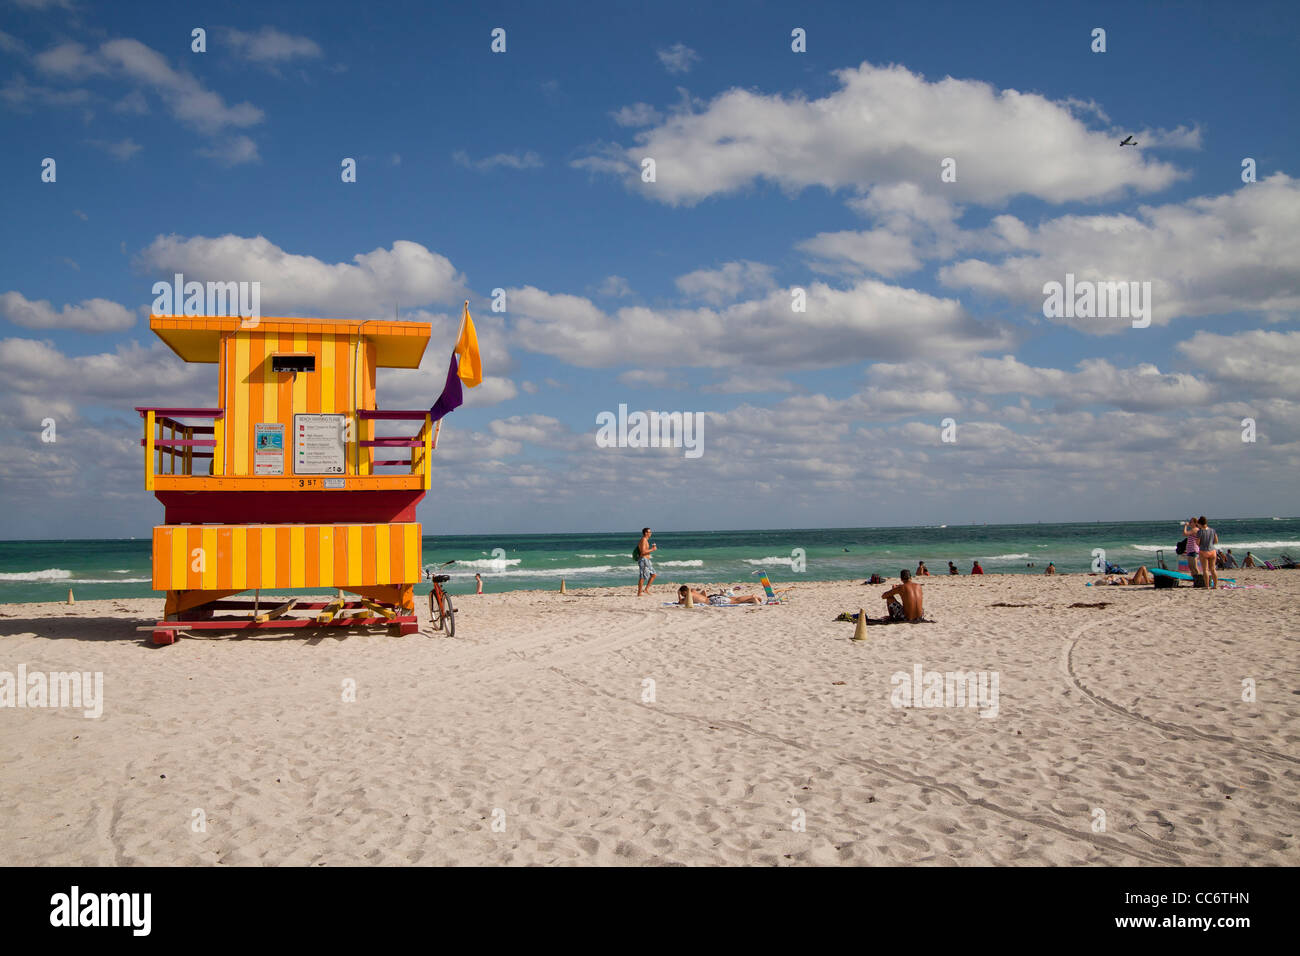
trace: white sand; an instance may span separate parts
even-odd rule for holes
[[[682,610],[660,606],[671,588],[639,600],[634,589],[463,596],[457,637],[353,635],[322,631],[242,639],[206,636],[155,648],[133,627],[156,620],[160,600],[0,605],[0,671],[103,671],[106,702],[100,720],[66,709],[0,709],[0,863],[6,864],[881,864],[1300,864],[1300,758],[1299,571],[1235,573],[1269,588],[1216,592],[1084,586],[1085,576],[927,579],[925,607],[938,624],[871,628],[867,644],[851,643],[853,625],[831,620],[843,609],[881,614],[880,587],[848,583],[801,584],[785,607]],[[999,716],[989,719],[968,708],[912,709],[891,707],[891,674],[925,669],[998,672]],[[341,701],[344,680],[356,680],[356,702]],[[1257,701],[1241,701],[1246,678],[1255,680]],[[1076,602],[1113,601],[1104,609],[1069,609]],[[643,701],[645,679],[654,680],[655,701]],[[206,832],[194,831],[195,809],[204,811]]]

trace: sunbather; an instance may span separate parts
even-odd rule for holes
[[[1104,579],[1104,583],[1110,585],[1153,585],[1154,581],[1146,566],[1142,566],[1130,577],[1126,578],[1122,575],[1109,575]]]
[[[686,596],[689,591],[693,602],[715,606],[724,606],[749,604],[758,605],[763,603],[762,599],[755,595],[737,595],[726,592],[711,594],[682,585],[678,591],[678,604],[684,605],[686,601]]]

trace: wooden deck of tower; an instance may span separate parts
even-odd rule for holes
[[[382,368],[418,368],[431,335],[428,323],[323,319],[154,316],[149,327],[184,361],[217,365],[217,405],[212,408],[142,407],[145,485],[164,506],[164,522],[153,529],[153,588],[166,593],[164,617],[152,630],[155,643],[173,643],[177,631],[275,629],[304,626],[385,626],[402,635],[418,630],[413,587],[421,578],[421,526],[415,519],[416,506],[431,486],[431,458],[438,432],[428,410],[377,410],[375,373]],[[297,610],[330,610],[304,620],[286,616],[293,607],[225,600],[244,591],[273,591],[294,587],[353,593],[358,601],[297,605]],[[408,437],[377,437],[377,420],[419,422],[418,432]],[[262,611],[219,617],[217,611]]]

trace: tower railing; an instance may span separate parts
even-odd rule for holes
[[[210,474],[215,476],[223,473],[222,450],[225,409],[166,407],[135,407],[144,420],[144,435],[140,443],[145,449],[146,490],[153,490],[155,475],[193,476],[196,461],[211,460]],[[179,421],[183,418],[212,419],[213,425],[196,425]],[[195,438],[196,434],[210,437]]]

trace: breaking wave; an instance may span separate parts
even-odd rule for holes
[[[72,578],[72,572],[64,569],[47,569],[39,571],[0,573],[0,581],[46,581],[64,580]]]

